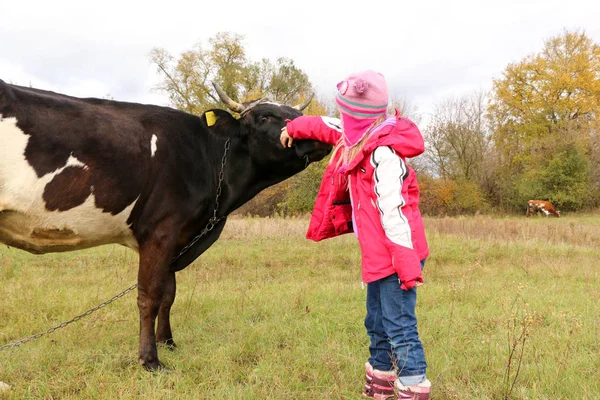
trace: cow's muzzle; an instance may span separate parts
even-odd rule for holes
[[[316,162],[321,160],[327,156],[332,150],[332,146],[326,143],[310,140],[299,140],[294,143],[296,152],[299,158],[305,159],[307,165],[312,162]]]

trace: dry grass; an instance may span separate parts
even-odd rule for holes
[[[12,388],[0,394],[1,399],[256,399],[360,399],[368,343],[363,325],[365,292],[360,285],[360,251],[353,235],[315,243],[304,239],[308,219],[231,218],[218,242],[188,268],[178,273],[178,294],[173,310],[172,320],[178,351],[158,350],[172,373],[155,375],[144,372],[136,363],[138,319],[135,295],[130,295],[78,323],[15,350],[0,352],[0,379]],[[550,218],[478,218],[427,218],[425,222],[431,249],[418,302],[419,328],[429,364],[428,376],[434,384],[434,400],[565,399],[600,400],[600,340],[600,275],[599,264],[600,216]],[[116,245],[79,252],[39,256],[0,247],[0,345],[15,340],[62,322],[108,298],[135,281],[137,254]]]
[[[600,226],[594,218],[548,218],[544,217],[520,218],[509,217],[505,218],[495,218],[487,216],[479,216],[475,217],[433,218],[425,218],[427,232],[443,235],[452,235],[472,239],[494,240],[500,242],[516,242],[520,243],[537,242],[552,244],[563,244],[577,246],[583,246],[600,247]]]
[[[476,240],[490,240],[507,243],[526,243],[535,242],[579,246],[600,247],[600,227],[599,218],[590,217],[582,218],[556,218],[536,217],[528,218],[477,216],[473,217],[464,217],[424,218],[427,234],[449,235]],[[263,239],[300,238],[305,235],[308,223],[308,217],[296,218],[248,218],[234,217],[229,219],[221,238],[226,240]]]
[[[292,238],[296,239],[304,237],[308,224],[308,217],[300,218],[254,218],[230,217],[222,234],[220,239],[231,240],[239,240],[260,238],[265,239]]]

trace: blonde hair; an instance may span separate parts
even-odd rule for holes
[[[361,152],[364,146],[368,140],[372,131],[378,126],[386,120],[387,115],[383,115],[378,117],[373,124],[359,142],[353,146],[347,149],[345,143],[343,134],[340,138],[333,151],[329,162],[332,163],[335,158],[338,151],[348,151],[347,158],[345,154],[340,155],[335,168],[339,168],[345,160],[347,164],[352,162],[357,155]]]

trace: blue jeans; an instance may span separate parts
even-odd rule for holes
[[[417,293],[416,287],[406,291],[401,289],[397,273],[382,279],[368,283],[367,288],[365,327],[370,338],[370,355],[369,362],[376,370],[389,371],[397,367],[397,374],[403,384],[407,386],[417,384],[425,379],[427,365],[422,345],[417,330],[417,320],[415,312]]]

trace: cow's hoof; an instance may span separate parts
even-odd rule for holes
[[[167,349],[168,350],[172,351],[176,350],[177,346],[173,339],[171,338],[166,340],[160,341],[157,342],[158,345]]]
[[[158,360],[158,359],[151,361],[146,361],[140,358],[138,361],[139,364],[144,367],[147,371],[154,372],[162,372],[160,371],[166,369],[163,363]]]
[[[172,370],[166,367],[162,364],[161,363],[161,367],[157,369],[150,371],[152,374],[157,375],[167,375],[172,373]]]

